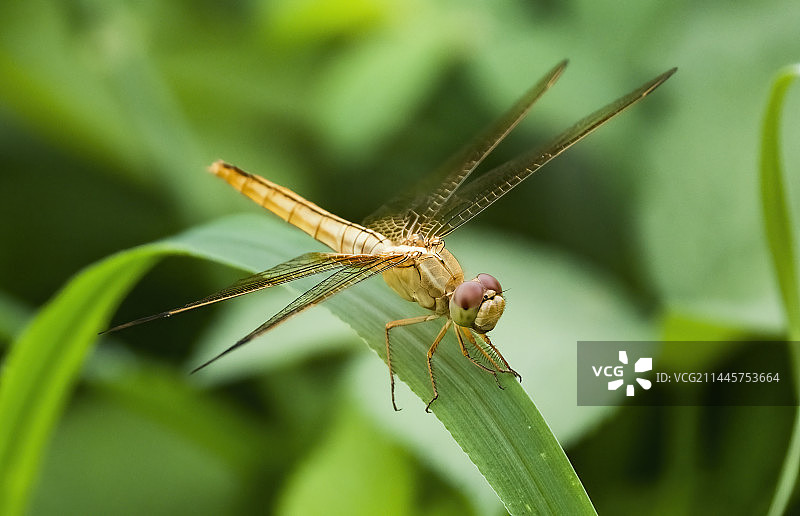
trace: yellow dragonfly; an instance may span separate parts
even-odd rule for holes
[[[240,340],[198,367],[195,372],[270,330],[287,319],[370,277],[381,273],[388,286],[404,299],[418,304],[431,313],[388,322],[385,326],[386,358],[390,379],[392,405],[396,411],[394,374],[392,367],[390,333],[394,328],[444,319],[444,324],[427,352],[427,366],[432,388],[432,397],[426,407],[426,412],[438,397],[433,360],[438,345],[452,326],[462,354],[476,366],[494,375],[505,373],[520,379],[487,335],[496,325],[505,308],[504,291],[496,278],[484,272],[467,281],[457,259],[445,248],[444,238],[477,215],[551,160],[606,122],[649,94],[670,77],[676,69],[669,70],[579,121],[542,148],[506,163],[468,182],[468,176],[524,117],[536,100],[553,85],[565,69],[567,60],[553,68],[502,116],[468,146],[449,160],[443,171],[443,178],[434,189],[409,198],[401,198],[382,207],[360,224],[353,223],[328,212],[286,188],[221,161],[214,163],[209,169],[244,195],[329,247],[334,252],[309,252],[244,279],[219,292],[181,307],[132,321],[109,329],[115,331],[309,276],[327,272],[331,274]]]

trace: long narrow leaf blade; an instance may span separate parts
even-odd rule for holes
[[[0,393],[0,515],[24,514],[34,480],[50,435],[74,385],[92,343],[97,340],[97,332],[108,320],[114,308],[130,288],[156,259],[152,251],[141,248],[113,256],[81,272],[43,308],[13,345],[3,365]]]
[[[0,398],[0,486],[0,510],[4,514],[19,514],[24,511],[44,448],[98,330],[104,329],[115,305],[138,278],[158,258],[173,254],[187,254],[255,271],[276,260],[275,253],[297,254],[301,244],[307,252],[308,240],[298,245],[291,228],[261,223],[263,217],[233,217],[195,229],[170,239],[113,256],[81,272],[38,316],[14,347],[7,361]],[[505,390],[498,389],[492,377],[463,359],[456,346],[444,346],[435,357],[440,398],[431,408],[513,514],[540,513],[595,514],[594,508],[560,445],[529,397],[513,378],[500,377]],[[397,297],[381,282],[376,280],[354,287],[356,292],[335,297],[325,304],[359,333],[378,354],[384,355],[383,327],[388,320],[418,315],[420,308]],[[418,325],[396,335],[397,373],[425,402],[430,398],[430,386],[424,357],[437,325]]]
[[[798,290],[795,250],[791,217],[787,204],[780,153],[780,129],[781,113],[787,88],[800,74],[800,64],[782,69],[774,81],[763,124],[760,172],[762,205],[764,213],[765,231],[787,320],[789,337],[791,344],[792,368],[797,396],[800,400],[800,303],[800,294]],[[784,513],[797,483],[798,473],[800,469],[800,409],[795,414],[794,426],[787,453],[770,509],[769,515],[777,516]]]

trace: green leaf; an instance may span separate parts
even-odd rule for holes
[[[787,196],[783,183],[780,146],[780,123],[785,94],[789,86],[800,74],[800,64],[783,68],[774,81],[763,124],[760,171],[761,187],[761,198],[764,215],[765,231],[780,292],[791,342],[792,368],[797,396],[800,400],[800,295],[798,288],[794,241],[791,216],[786,201]],[[798,472],[800,468],[800,409],[796,413],[791,439],[778,484],[770,509],[771,516],[784,513],[797,483]]]
[[[231,217],[157,243],[112,256],[82,272],[39,314],[11,351],[0,397],[0,463],[2,494],[0,509],[4,514],[19,514],[24,508],[47,439],[80,370],[81,363],[97,331],[104,328],[114,306],[130,286],[159,255],[188,254],[255,271],[310,249],[307,238],[285,225],[279,225],[265,217]],[[520,385],[512,378],[500,377],[504,390],[498,389],[492,377],[465,361],[455,346],[443,346],[435,358],[440,398],[431,408],[475,464],[512,513],[547,513],[594,514],[594,509],[565,454],[536,407]],[[381,281],[372,280],[326,302],[326,306],[357,331],[377,353],[384,355],[383,327],[388,320],[417,315],[421,309],[393,295]],[[397,373],[425,402],[431,397],[430,385],[424,356],[438,329],[436,323],[405,328],[395,336]]]
[[[781,112],[786,91],[791,83],[800,75],[800,64],[782,69],[774,82],[762,130],[761,167],[761,198],[764,215],[765,230],[788,324],[790,339],[800,341],[800,293],[798,293],[798,282],[791,216],[787,206],[780,152],[780,130]]]
[[[588,497],[559,444],[530,398],[515,379],[503,375],[499,378],[504,390],[499,390],[494,379],[465,360],[454,342],[443,341],[434,360],[439,398],[430,408],[478,468],[512,514],[541,513],[590,514],[594,512]],[[330,309],[354,328],[381,357],[385,357],[384,326],[387,321],[419,314],[419,310],[388,291],[383,284],[356,286],[350,296],[330,300]],[[441,327],[441,321],[404,328],[393,335],[393,362],[398,376],[426,403],[433,395],[426,367],[426,352]],[[406,410],[422,410],[421,406],[411,406]]]
[[[508,304],[501,323],[492,333],[493,341],[524,379],[521,385],[534,399],[552,431],[564,447],[574,443],[615,410],[611,407],[576,407],[576,340],[590,337],[602,340],[640,340],[653,338],[653,325],[641,317],[640,310],[623,295],[619,286],[596,270],[568,255],[493,231],[478,228],[467,228],[447,240],[448,247],[458,258],[467,275],[482,271],[497,275],[508,294]],[[466,495],[478,514],[492,514],[498,509],[499,499],[439,421],[424,412],[425,396],[416,399],[402,384],[398,385],[397,399],[403,410],[398,413],[391,410],[386,366],[365,356],[352,373],[347,374],[353,399],[369,413],[384,430],[406,445],[421,461]],[[426,366],[424,353],[414,352],[410,366],[424,371]],[[449,335],[441,345],[437,355],[458,349],[454,338]],[[386,288],[384,303],[392,303],[395,296]],[[376,327],[373,339],[382,339],[382,329]],[[396,310],[402,311],[407,304],[398,299]],[[437,330],[442,323],[430,322],[430,329]],[[400,315],[389,310],[386,317],[395,318]],[[454,360],[464,360],[456,351]]]
[[[155,260],[154,251],[158,247],[150,246],[115,255],[87,269],[75,277],[37,316],[13,345],[4,365],[0,404],[0,513],[10,515],[23,513],[40,463],[44,448],[79,373],[90,346],[97,338],[97,333],[109,318],[115,306],[127,291]]]
[[[432,406],[432,410],[475,464],[512,513],[563,512],[574,514],[595,513],[590,502],[562,449],[533,403],[519,384],[511,378],[500,378],[505,390],[500,390],[491,376],[477,369],[462,357],[457,346],[443,343],[436,355],[437,378],[440,397]],[[227,219],[176,238],[188,253],[211,258],[254,271],[276,261],[275,253],[285,253],[282,259],[308,250],[308,238],[283,225],[277,226],[268,217],[242,217]],[[354,329],[378,355],[385,356],[384,326],[387,321],[421,314],[422,309],[395,296],[381,281],[373,280],[358,285],[326,302],[325,306]],[[398,377],[427,403],[432,394],[425,361],[426,351],[441,326],[431,323],[404,328],[393,336],[393,359]],[[296,244],[302,241],[292,254],[286,250]],[[277,238],[279,228],[286,229]]]

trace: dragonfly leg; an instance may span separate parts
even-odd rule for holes
[[[391,358],[390,331],[392,328],[422,323],[438,318],[438,315],[428,315],[392,321],[386,324],[385,329],[386,342],[387,364],[389,369],[391,396],[392,404],[395,411],[401,410],[396,406],[395,397],[395,381]]]
[[[485,334],[479,334],[482,339],[491,349],[502,362],[504,366],[504,369],[498,369],[499,372],[507,373],[511,374],[521,382],[522,378],[516,371],[512,369],[506,360],[496,347],[492,343],[488,336]],[[481,349],[481,351],[486,355],[485,351]]]
[[[497,377],[497,371],[485,366],[471,357],[464,343],[461,333],[462,331],[476,348],[480,349],[472,336],[470,330],[456,325],[454,328],[459,345],[463,355],[471,361],[476,366],[492,374],[499,387],[502,388]]]
[[[433,396],[426,406],[425,411],[430,413],[430,406],[438,397],[438,392],[432,366],[432,357],[441,341],[452,323],[452,319],[448,319],[447,321],[440,331],[427,353],[427,363],[428,369],[433,391]]]

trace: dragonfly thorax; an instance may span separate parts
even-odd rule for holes
[[[383,272],[384,280],[396,293],[406,300],[414,302],[427,309],[441,315],[447,314],[449,310],[449,299],[455,289],[464,279],[462,270],[457,260],[450,252],[443,248],[433,251],[425,247],[399,245],[385,248],[384,253],[404,253],[410,258],[398,266]]]
[[[417,233],[413,233],[403,240],[402,244],[417,247],[421,247],[426,249],[430,252],[438,252],[444,249],[444,241],[437,237],[427,238]]]

